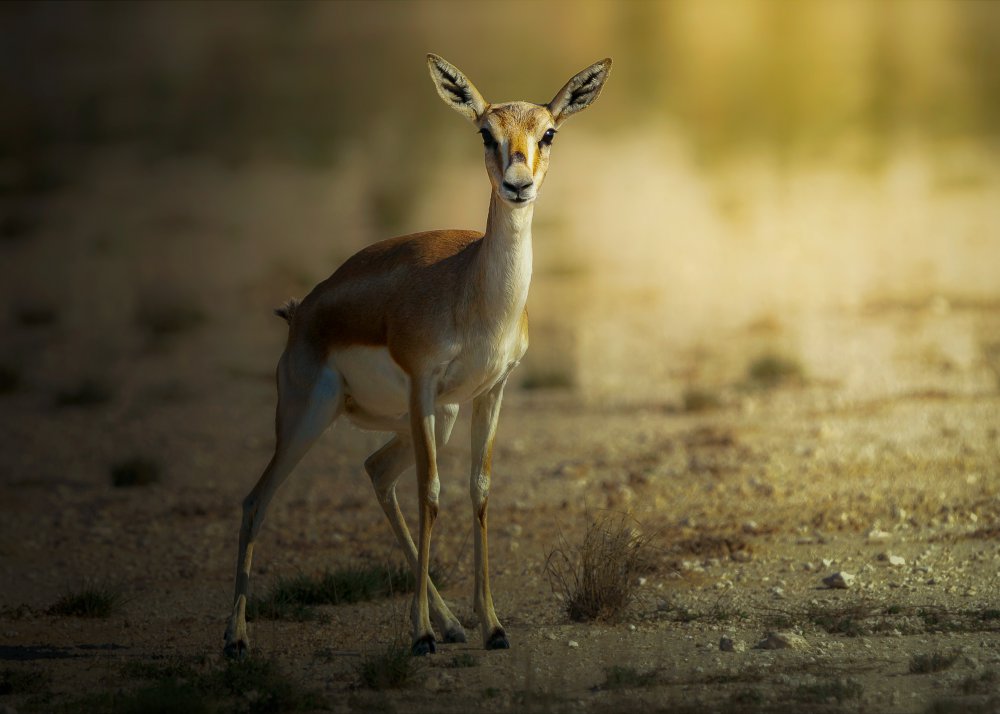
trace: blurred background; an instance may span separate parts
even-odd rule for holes
[[[7,388],[120,381],[163,391],[209,388],[219,374],[267,378],[284,342],[285,328],[268,311],[291,295],[301,296],[359,247],[391,235],[440,227],[484,228],[489,192],[476,131],[439,101],[427,76],[424,54],[434,50],[461,68],[490,101],[547,101],[572,74],[604,56],[614,57],[614,70],[600,101],[561,131],[535,215],[535,274],[530,301],[532,348],[519,376],[522,387],[573,389],[589,400],[672,402],[693,388],[732,384],[758,354],[784,354],[813,379],[838,384],[845,399],[931,387],[973,391],[997,386],[1000,294],[1000,4],[987,2],[507,2],[147,3],[5,3],[0,8],[0,279],[8,306],[1,362]]]

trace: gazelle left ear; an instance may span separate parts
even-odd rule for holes
[[[547,106],[557,125],[563,121],[569,116],[586,108],[598,98],[609,75],[612,63],[609,57],[592,65],[580,72],[567,82]]]
[[[427,57],[430,74],[438,93],[444,102],[466,117],[471,121],[476,122],[486,110],[488,105],[476,88],[460,70],[437,55],[429,53]]]

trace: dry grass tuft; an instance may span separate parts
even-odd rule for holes
[[[646,548],[649,539],[636,532],[627,516],[607,516],[591,523],[580,546],[572,547],[563,539],[562,545],[549,553],[545,566],[553,591],[563,595],[567,615],[574,621],[608,620],[619,616],[633,599],[639,573],[648,571],[649,565]]]
[[[54,615],[84,617],[89,618],[107,618],[119,610],[124,601],[121,591],[115,587],[91,583],[85,585],[78,589],[64,593],[48,610],[48,614]]]

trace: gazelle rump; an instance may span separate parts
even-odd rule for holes
[[[275,312],[289,322],[288,341],[277,367],[278,398],[275,454],[243,504],[233,609],[225,634],[225,654],[242,658],[250,651],[245,616],[253,548],[272,497],[316,439],[342,414],[361,427],[396,434],[364,462],[378,499],[417,579],[411,612],[414,655],[435,652],[434,625],[446,642],[465,642],[464,629],[446,605],[428,575],[431,531],[438,514],[439,481],[436,452],[449,438],[461,402],[473,401],[470,491],[474,521],[475,579],[474,607],[486,649],[509,648],[509,640],[495,613],[488,576],[487,513],[494,439],[505,382],[528,348],[526,304],[532,268],[531,225],[533,204],[546,173],[555,132],[568,116],[589,106],[598,97],[611,69],[610,58],[596,63],[574,76],[547,105],[518,102],[490,105],[460,70],[432,53],[426,60],[440,98],[476,125],[483,139],[486,167],[492,191],[485,233],[457,230],[432,231],[385,240],[360,250],[300,302],[293,300]],[[399,475],[416,464],[419,517],[416,543],[403,519],[394,490]]]

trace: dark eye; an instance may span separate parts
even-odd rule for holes
[[[482,128],[479,133],[481,134],[483,141],[485,147],[491,149],[496,147],[497,143],[494,137],[491,132],[487,128]]]
[[[545,133],[539,143],[540,146],[547,146],[551,145],[554,139],[556,133],[557,133],[555,129],[549,128]]]

